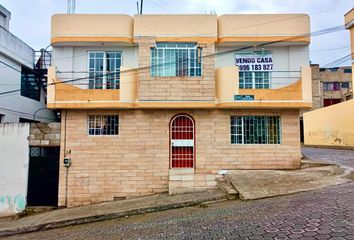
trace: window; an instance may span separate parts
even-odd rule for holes
[[[271,73],[269,72],[239,72],[239,88],[242,89],[269,89],[270,87],[270,79]]]
[[[40,77],[32,70],[28,68],[24,67],[22,67],[21,72],[21,88],[20,92],[22,96],[33,99],[33,100],[40,101],[41,94],[40,81]]]
[[[254,51],[252,52],[241,52],[235,54],[236,63],[239,67],[239,89],[267,89],[271,88],[271,72],[273,69],[272,51]],[[267,63],[259,63],[263,61],[263,59]]]
[[[156,47],[151,49],[151,76],[156,77],[160,76],[162,77],[167,76],[172,77],[176,77],[189,76],[189,77],[202,75],[202,62],[201,53],[202,49],[198,47],[196,43],[164,43],[156,43]]]
[[[337,67],[333,68],[329,68],[329,71],[332,72],[337,72],[339,68]]]
[[[281,144],[281,125],[279,116],[231,116],[231,143],[234,144]]]
[[[324,82],[323,85],[323,90],[326,91],[336,91],[340,90],[340,83],[338,82]]]
[[[121,52],[89,52],[89,89],[120,89],[120,78],[121,56]]]
[[[117,115],[89,115],[88,118],[88,134],[91,135],[118,135],[119,123],[119,116]]]
[[[345,70],[344,68],[344,73],[352,73],[352,69],[350,68],[346,68]]]
[[[341,84],[341,88],[349,88],[349,82],[342,82]]]
[[[337,104],[341,102],[343,100],[341,99],[324,99],[323,102],[324,107],[325,107]]]

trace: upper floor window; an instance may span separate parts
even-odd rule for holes
[[[349,88],[350,86],[349,82],[342,82],[341,84],[341,88]]]
[[[28,68],[24,67],[22,67],[21,72],[21,96],[27,97],[37,101],[40,101],[41,93],[40,81],[40,77],[34,73],[34,71]]]
[[[174,77],[193,76],[202,76],[202,59],[201,57],[202,49],[198,47],[196,43],[160,43],[156,43],[156,47],[151,48],[151,76],[157,77],[158,76]]]
[[[352,69],[350,68],[346,68],[342,71],[345,73],[352,73]]]
[[[121,52],[112,52],[114,51],[107,52],[96,51],[92,52],[89,52],[89,70],[88,68],[89,74],[89,89],[120,89],[120,78],[121,56]]]
[[[273,69],[273,57],[271,51],[256,51],[252,52],[244,52],[236,53],[235,58],[236,65],[239,66],[239,89],[267,89],[271,88],[271,73]]]
[[[323,90],[326,91],[336,91],[340,90],[340,82],[324,82],[323,85]]]

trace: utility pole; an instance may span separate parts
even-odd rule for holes
[[[67,7],[67,13],[70,14],[74,14],[75,12],[76,4],[76,0],[68,0]]]
[[[140,9],[140,15],[142,15],[143,9],[143,0],[141,0]]]
[[[139,8],[139,4],[137,0],[136,5],[137,9],[137,13],[139,16],[140,13]]]

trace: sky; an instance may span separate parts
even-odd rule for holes
[[[344,14],[350,10],[354,5],[352,0],[144,0],[143,13],[158,13],[162,14],[181,13],[207,13],[214,12],[218,15],[234,13],[305,13],[310,15],[311,19],[311,32],[338,26],[344,24]],[[12,17],[10,25],[10,31],[35,49],[46,48],[50,43],[50,19],[53,14],[58,13],[66,13],[67,9],[67,0],[0,0],[0,4],[6,8],[12,13]],[[312,37],[310,48],[310,57],[311,63],[318,64],[324,66],[340,58],[350,54],[350,38],[348,29],[336,32]],[[76,13],[123,13],[131,15],[136,14],[136,0],[76,0]],[[349,59],[339,65],[350,65]]]

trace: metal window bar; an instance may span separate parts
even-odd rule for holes
[[[200,58],[201,49],[197,47],[197,44],[191,43],[157,43],[155,48],[151,48],[151,65],[150,69],[151,73],[151,76],[168,76],[172,77],[195,76],[201,76],[202,72],[202,62]]]
[[[181,115],[174,118],[171,123],[171,165],[172,168],[194,168],[194,122],[189,116]],[[174,144],[179,140],[180,144]]]
[[[231,116],[230,120],[231,130],[231,143],[234,144],[281,144],[281,124],[279,116]]]
[[[118,135],[119,131],[119,116],[117,115],[89,115],[88,118],[88,134],[91,135]]]

